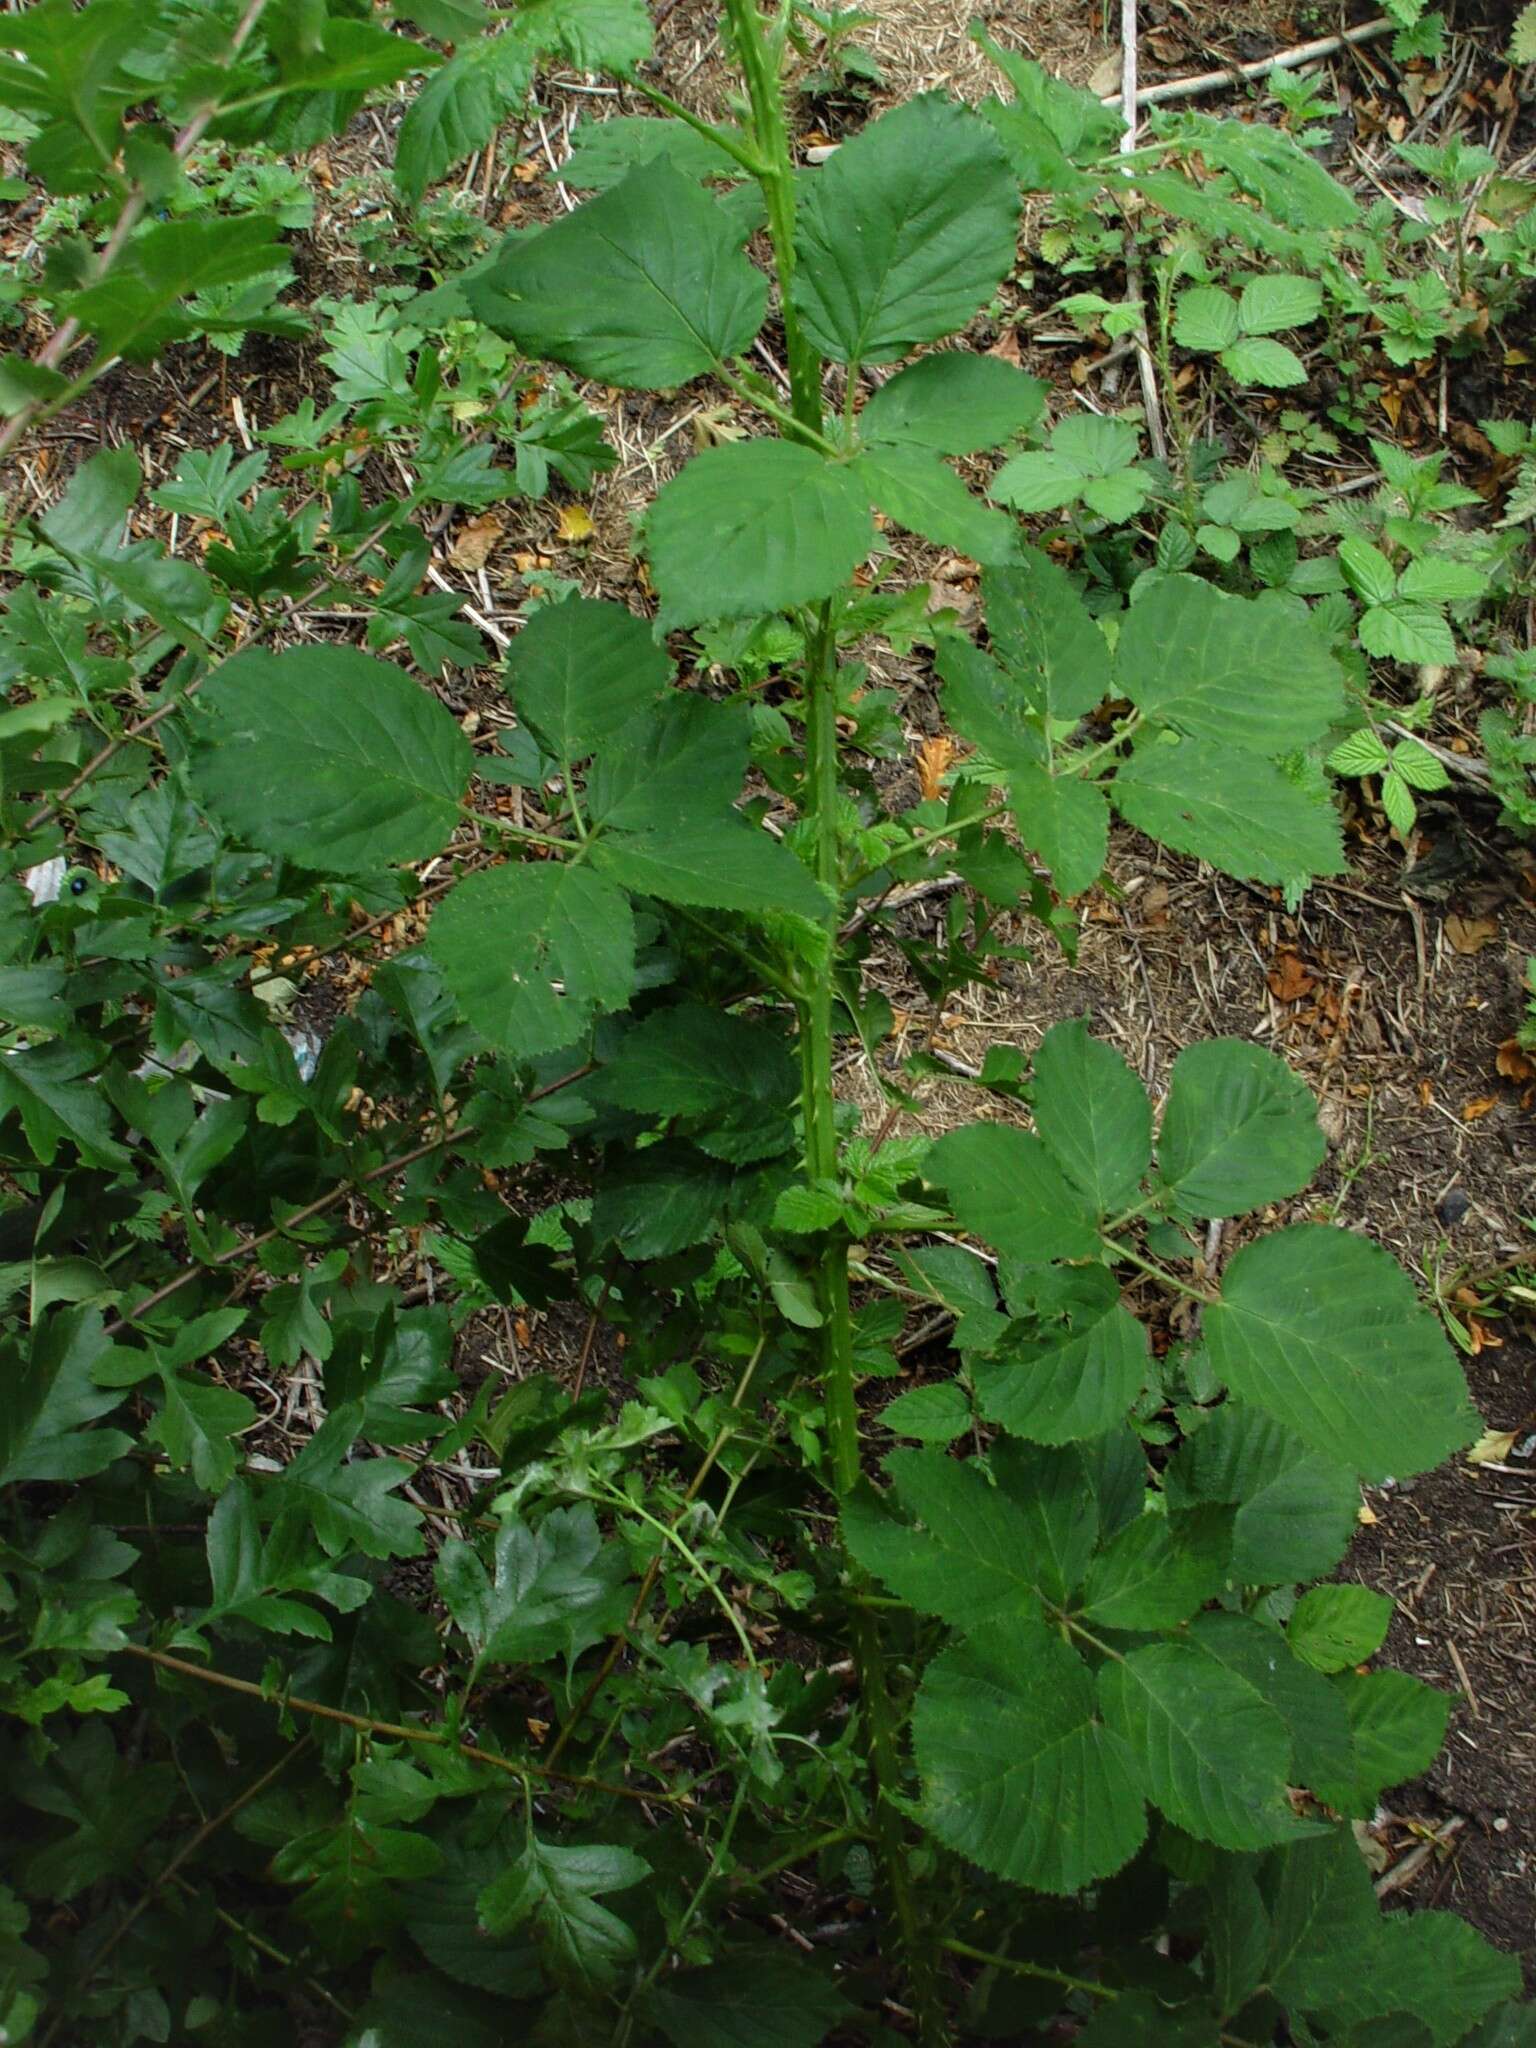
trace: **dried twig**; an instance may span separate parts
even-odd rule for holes
[[[1128,300],[1140,303],[1141,313],[1134,339],[1149,438],[1156,458],[1166,462],[1168,452],[1154,365],[1146,325],[1144,271],[1134,221],[1128,220],[1124,243]],[[1139,103],[1137,85],[1138,34],[1137,0],[1122,0],[1122,108],[1128,110],[1120,141],[1122,155],[1134,151],[1137,128],[1135,109]]]
[[[1295,69],[1334,54],[1344,48],[1374,41],[1394,31],[1398,25],[1383,16],[1337,35],[1316,39],[1284,50],[1265,59],[1174,80],[1135,90],[1133,57],[1131,71],[1131,88],[1136,106],[1159,104],[1178,99],[1202,96],[1232,88],[1244,82],[1261,79],[1275,71]],[[1122,93],[1104,96],[1103,105],[1131,105],[1131,96]]]

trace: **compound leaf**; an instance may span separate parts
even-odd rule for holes
[[[1244,1585],[1276,1585],[1310,1579],[1331,1571],[1344,1554],[1355,1528],[1359,1488],[1350,1467],[1315,1450],[1263,1411],[1230,1399],[1212,1413],[1199,1430],[1188,1437],[1170,1466],[1166,1479],[1171,1503],[1195,1499],[1236,1506],[1231,1565],[1233,1580]]]
[[[691,1002],[655,1010],[625,1036],[615,1056],[589,1086],[590,1092],[631,1110],[684,1119],[684,1130],[699,1147],[714,1156],[740,1164],[784,1152],[794,1135],[791,1117],[799,1080],[780,1034],[732,1015]],[[688,1129],[693,1119],[701,1120],[697,1131]]]

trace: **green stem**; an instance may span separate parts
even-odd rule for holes
[[[802,1108],[807,1176],[812,1183],[835,1178],[838,1164],[833,1081],[834,966],[840,917],[838,736],[836,722],[836,635],[832,603],[823,605],[808,650],[805,675],[807,741],[806,810],[816,829],[816,874],[830,892],[826,951],[810,991],[801,1004]],[[889,1796],[900,1785],[899,1718],[887,1681],[878,1619],[857,1603],[850,1612],[852,1646],[867,1730],[873,1781],[874,1828],[924,2043],[938,2044],[946,2039],[932,1951],[920,1925],[907,1860],[902,1820]],[[849,1289],[849,1254],[846,1242],[832,1235],[819,1254],[813,1277],[822,1321],[822,1377],[834,1490],[846,1499],[860,1479],[861,1461]],[[860,1591],[862,1575],[854,1573],[854,1590]]]
[[[625,83],[671,117],[682,122],[721,150],[749,175],[760,179],[764,174],[764,165],[743,141],[729,131],[703,119],[666,93],[635,74],[628,74]]]
[[[726,0],[726,10],[748,94],[760,163],[756,173],[763,192],[774,254],[794,418],[820,436],[823,426],[820,359],[801,329],[792,290],[795,258],[795,184],[781,84],[778,40],[769,36],[755,0]]]
[[[788,437],[811,446],[829,458],[838,456],[842,452],[822,434],[777,404],[759,379],[749,383],[721,364],[716,373],[738,396],[764,413],[783,429]]]
[[[1079,1991],[1107,2001],[1114,2001],[1121,1995],[1118,1991],[1095,1981],[1076,1977],[1050,1967],[1008,1957],[976,1947],[959,1939],[946,1938],[942,1944],[946,1950],[965,1959],[1017,1975],[1051,1982],[1066,1990]]]

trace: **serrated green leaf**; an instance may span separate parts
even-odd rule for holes
[[[1407,1277],[1384,1250],[1349,1232],[1324,1225],[1297,1224],[1242,1249],[1226,1270],[1221,1300],[1206,1312],[1204,1327],[1215,1370],[1240,1398],[1264,1408],[1325,1456],[1337,1458],[1372,1480],[1424,1471],[1474,1440],[1478,1428],[1459,1366],[1434,1316],[1420,1306]]]
[[[640,833],[669,830],[684,820],[720,820],[739,797],[748,759],[749,731],[745,704],[720,702],[678,691],[664,698],[660,705],[625,728],[594,762],[587,776],[586,801],[592,823],[613,829]]]
[[[1418,791],[1435,791],[1449,786],[1451,776],[1438,758],[1419,742],[1408,739],[1394,747],[1391,758],[1392,771],[1412,789]]]
[[[1528,7],[1523,7],[1515,17],[1515,24],[1509,34],[1509,60],[1511,64],[1536,64],[1536,0]]]
[[[477,1901],[478,1922],[493,1939],[526,1925],[533,1934],[549,1972],[558,1984],[601,1988],[613,1983],[638,1952],[635,1932],[622,1918],[596,1902],[599,1895],[626,1890],[650,1877],[650,1866],[630,1849],[601,1845],[572,1847],[549,1844],[531,1835],[522,1856],[480,1892]]]
[[[1017,561],[988,570],[983,579],[985,610],[992,647],[1031,708],[1054,719],[1076,719],[1094,710],[1114,689],[1109,650],[1102,631],[1087,609],[1066,571],[1037,549],[1023,549]]]
[[[133,1448],[133,1440],[120,1430],[87,1428],[121,1404],[121,1387],[97,1385],[95,1374],[113,1352],[99,1309],[71,1307],[56,1310],[33,1327],[25,1365],[18,1365],[13,1351],[5,1360],[9,1398],[0,1406],[0,1482],[12,1487],[27,1482],[73,1482],[96,1475]]]
[[[1396,575],[1385,555],[1360,535],[1350,534],[1341,541],[1338,550],[1338,560],[1350,588],[1368,606],[1384,605],[1393,597],[1396,589]]]
[[[660,157],[539,233],[506,244],[493,266],[465,281],[464,290],[479,318],[532,355],[556,360],[586,376],[628,388],[670,390],[749,348],[766,311],[767,281],[743,255],[730,217],[716,200]]]
[[[978,355],[962,349],[933,354],[906,365],[873,393],[858,417],[859,432],[866,445],[889,442],[923,447],[944,455],[962,455],[996,447],[1034,424],[1042,412],[1047,386],[1000,358]]]
[[[1292,1743],[1289,1782],[1313,1788],[1353,1765],[1353,1743],[1348,1716],[1334,1684],[1292,1656],[1279,1629],[1250,1615],[1213,1609],[1196,1616],[1189,1628],[1190,1639],[1203,1655],[1244,1681],[1279,1714]]]
[[[14,1049],[0,1059],[0,1121],[14,1111],[19,1117],[32,1156],[45,1167],[53,1164],[61,1142],[71,1141],[86,1164],[110,1168],[127,1167],[131,1156],[114,1135],[111,1108],[92,1078],[101,1062],[101,1050],[86,1043],[56,1040],[42,1045]]]
[[[770,1946],[756,1952],[730,1954],[704,1968],[671,1974],[647,1994],[644,2009],[673,2048],[817,2048],[829,2032],[848,2016],[849,2009],[835,1984],[810,1966]]]
[[[427,188],[491,139],[501,122],[522,103],[532,80],[537,53],[513,23],[500,33],[471,39],[421,85],[407,108],[397,139],[394,167],[395,187],[409,206],[417,205]]]
[[[1238,340],[1240,330],[1237,300],[1230,293],[1216,286],[1193,286],[1181,294],[1176,304],[1173,327],[1175,339],[1184,347],[1207,353],[1217,353],[1228,348]]]
[[[1145,1810],[1124,1746],[1097,1716],[1092,1677],[1076,1653],[1038,1622],[998,1625],[941,1653],[929,1666],[913,1707],[913,1742],[923,1789],[923,1822],[943,1844],[996,1875],[1039,1891],[1068,1895],[1124,1866],[1146,1836]]]
[[[1116,1630],[1147,1631],[1176,1627],[1222,1591],[1227,1583],[1230,1546],[1230,1521],[1222,1511],[1206,1509],[1183,1515],[1144,1514],[1119,1532],[1094,1558],[1085,1579],[1082,1612],[1096,1626]]]
[[[630,1603],[625,1554],[617,1544],[605,1545],[591,1507],[554,1508],[534,1531],[515,1519],[506,1520],[495,1536],[490,1573],[475,1547],[459,1540],[444,1543],[435,1567],[435,1583],[453,1620],[469,1642],[477,1664],[536,1664],[558,1655],[570,1661],[621,1625]]]
[[[1232,876],[1280,886],[1304,877],[1341,873],[1345,867],[1339,822],[1331,806],[1293,783],[1271,762],[1213,742],[1189,739],[1177,744],[1140,747],[1110,785],[1111,802],[1128,822],[1175,851],[1203,859]]]
[[[1393,1611],[1392,1599],[1359,1584],[1335,1584],[1310,1588],[1300,1597],[1286,1631],[1293,1654],[1321,1672],[1334,1673],[1367,1660],[1384,1642]]]
[[[621,182],[633,169],[664,156],[684,176],[695,181],[740,177],[740,167],[714,143],[679,119],[638,115],[620,115],[602,119],[583,119],[572,132],[570,154],[561,168],[562,182],[577,189],[605,190]]]
[[[1148,1350],[1145,1329],[1121,1305],[1112,1280],[1100,1289],[1085,1280],[1083,1293],[1090,1297],[1072,1317],[1071,1328],[1053,1332],[1043,1341],[1025,1340],[1003,1345],[995,1358],[975,1368],[978,1397],[983,1414],[1017,1435],[1039,1443],[1062,1444],[1101,1436],[1121,1422],[1146,1385]],[[1095,1281],[1103,1269],[1089,1269]]]
[[[1181,1447],[1166,1476],[1171,1501],[1203,1500],[1236,1506],[1231,1573],[1236,1582],[1249,1585],[1277,1585],[1316,1577],[1331,1571],[1345,1553],[1354,1531],[1359,1498],[1357,1479],[1346,1465],[1317,1453],[1271,1417],[1240,1402],[1227,1401]]]
[[[197,330],[196,316],[178,311],[184,298],[217,285],[236,283],[280,268],[282,252],[271,217],[255,213],[233,217],[160,221],[143,229],[131,239],[103,279],[65,299],[63,310],[96,339],[99,357],[147,361],[169,343]]]
[[[729,818],[716,822],[680,822],[672,830],[641,834],[605,834],[593,843],[592,865],[633,892],[684,905],[730,910],[757,917],[785,914],[816,920],[823,918],[828,905],[823,891],[800,860],[765,831]]]
[[[1094,1257],[1099,1245],[1089,1200],[1068,1183],[1038,1137],[1002,1124],[973,1124],[948,1133],[928,1152],[924,1176],[946,1190],[961,1228],[975,1233],[1007,1257],[1027,1263]]]
[[[201,1375],[166,1370],[161,1376],[163,1406],[145,1429],[146,1438],[161,1445],[173,1466],[190,1471],[195,1484],[205,1492],[220,1493],[234,1475],[238,1456],[231,1438],[254,1423],[258,1412],[246,1397]]]
[[[916,1528],[905,1525],[871,1495],[859,1492],[843,1503],[843,1537],[854,1559],[914,1607],[966,1630],[995,1619],[1039,1613],[1039,1571],[1031,1550],[1036,1518],[1018,1504],[975,1462],[961,1463],[939,1451],[900,1451],[885,1460],[897,1503],[919,1523]]]
[[[1090,1036],[1083,1018],[1059,1022],[1045,1034],[1031,1067],[1036,1130],[1070,1180],[1088,1196],[1101,1218],[1109,1216],[1132,1202],[1151,1161],[1151,1107],[1141,1084],[1122,1057],[1105,1043]]]
[[[1388,766],[1389,756],[1386,746],[1373,727],[1363,726],[1332,750],[1327,757],[1328,766],[1334,773],[1353,776],[1380,772]]]
[[[521,1058],[575,1043],[599,1013],[624,1008],[636,986],[634,919],[622,891],[587,868],[543,863],[507,865],[481,871],[460,882],[439,905],[429,927],[427,947],[467,1020],[491,1042]]]
[[[864,483],[849,467],[826,461],[810,449],[790,442],[762,439],[712,448],[692,459],[661,491],[647,516],[645,536],[667,628],[773,612],[820,600],[848,579],[872,546],[874,530]]]
[[[1242,331],[1247,336],[1266,335],[1307,325],[1319,317],[1322,305],[1322,286],[1315,278],[1279,272],[1271,272],[1250,279],[1243,289],[1239,303],[1239,318]]]
[[[455,829],[472,764],[472,751],[454,719],[433,696],[399,669],[344,647],[314,645],[276,654],[258,648],[233,657],[214,674],[202,692],[192,773],[205,804],[226,827],[262,850],[335,872],[375,871],[384,864],[425,859],[441,850]]]
[[[1080,495],[1084,481],[1083,473],[1062,455],[1048,449],[1028,452],[1014,456],[1000,469],[989,487],[989,495],[1024,515],[1058,510],[1076,501]]]
[[[599,1244],[613,1244],[622,1256],[639,1261],[667,1257],[705,1241],[717,1228],[733,1179],[728,1167],[681,1142],[667,1141],[628,1154],[607,1169],[599,1186],[592,1212],[592,1231]]]
[[[1361,2023],[1386,2012],[1407,2011],[1425,2024],[1437,2048],[1462,2041],[1469,2025],[1500,2000],[1517,1995],[1522,1987],[1519,1959],[1496,1951],[1470,1924],[1448,1912],[1423,1911],[1381,1918],[1351,1977],[1342,1972],[1325,2009],[1330,2027]]]
[[[1124,617],[1115,658],[1115,684],[1149,719],[1172,726],[1195,739],[1274,756],[1311,744],[1344,712],[1340,667],[1310,625],[1280,625],[1273,599],[1234,597],[1193,576],[1166,576],[1147,589]]]
[[[1431,606],[1396,597],[1390,603],[1374,604],[1362,614],[1358,629],[1360,643],[1368,654],[1408,664],[1446,666],[1455,661],[1455,641],[1444,615]]]
[[[781,1035],[747,1020],[686,1002],[654,1011],[625,1036],[615,1057],[588,1086],[591,1093],[632,1110],[703,1122],[690,1139],[713,1156],[739,1163],[773,1156],[784,1151],[794,1136],[791,1116],[799,1080]]]
[[[921,1443],[944,1445],[952,1442],[972,1428],[973,1418],[971,1403],[964,1389],[952,1380],[912,1388],[886,1404],[879,1414],[880,1425],[896,1435],[913,1438]]]
[[[569,762],[582,759],[615,736],[627,722],[660,694],[671,676],[671,663],[645,623],[618,604],[576,596],[535,611],[512,643],[506,662],[508,684],[518,713],[554,759]]]
[[[1189,1643],[1167,1642],[1145,1647],[1099,1669],[1098,1698],[1107,1725],[1121,1738],[1142,1791],[1172,1822],[1198,1838],[1229,1849],[1252,1850],[1292,1838],[1299,1828],[1285,1795],[1291,1745],[1283,1719],[1247,1682],[1214,1662]]]
[[[278,1517],[272,1540],[313,1537],[329,1557],[342,1557],[354,1551],[379,1560],[420,1555],[425,1547],[421,1534],[422,1512],[409,1502],[394,1497],[398,1488],[412,1477],[417,1468],[406,1460],[387,1457],[348,1457],[363,1417],[356,1405],[351,1410],[337,1409],[271,1484],[271,1499]]]
[[[1348,1719],[1353,1751],[1339,1771],[1319,1777],[1312,1788],[1335,1809],[1354,1818],[1370,1819],[1382,1793],[1419,1775],[1433,1764],[1444,1745],[1452,1702],[1442,1693],[1405,1673],[1394,1671],[1344,1672],[1332,1682]]]
[[[977,499],[937,454],[915,445],[874,446],[855,459],[853,466],[875,504],[896,525],[982,563],[1006,562],[1018,552],[1018,530],[1012,519]]]
[[[1281,391],[1299,383],[1307,383],[1307,364],[1283,342],[1273,342],[1264,336],[1247,336],[1221,352],[1221,367],[1241,383],[1255,383],[1273,391]]]
[[[1017,184],[994,133],[977,114],[932,93],[920,96],[879,117],[846,142],[802,189],[793,292],[806,334],[821,354],[837,362],[884,363],[959,329],[988,298],[1013,264],[1019,201]]]
[[[1217,1039],[1189,1046],[1175,1058],[1159,1141],[1159,1171],[1185,1213],[1197,1217],[1235,1216],[1296,1193],[1308,1184],[1326,1152],[1326,1140],[1317,1120],[1317,1104],[1309,1089],[1275,1054],[1241,1039]]]

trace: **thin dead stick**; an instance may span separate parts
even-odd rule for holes
[[[1182,98],[1202,96],[1232,88],[1241,82],[1261,79],[1276,71],[1295,69],[1339,52],[1346,47],[1370,43],[1396,30],[1399,24],[1383,17],[1335,35],[1316,39],[1290,48],[1265,59],[1161,83],[1138,90],[1134,89],[1134,66],[1131,89],[1136,106],[1159,104]],[[1105,95],[1103,105],[1131,104],[1130,93]]]
[[[1124,243],[1128,298],[1141,307],[1134,339],[1148,433],[1156,458],[1166,463],[1168,452],[1154,364],[1149,343],[1145,310],[1145,281],[1141,253],[1133,220],[1127,220]],[[1132,110],[1123,127],[1119,145],[1122,156],[1134,152],[1137,126],[1133,111],[1139,103],[1137,87],[1138,40],[1137,0],[1122,0],[1122,80],[1121,107]]]
[[[443,1730],[386,1722],[286,1693],[274,1694],[254,1683],[145,1646],[127,1643],[119,1650],[174,1673],[255,1699],[282,1711],[293,1711],[389,1739],[448,1749],[463,1757],[521,1779],[534,1778],[635,1801],[688,1806],[694,1803],[683,1794],[618,1785],[612,1782],[561,1772],[533,1761],[520,1761],[453,1739]]]

